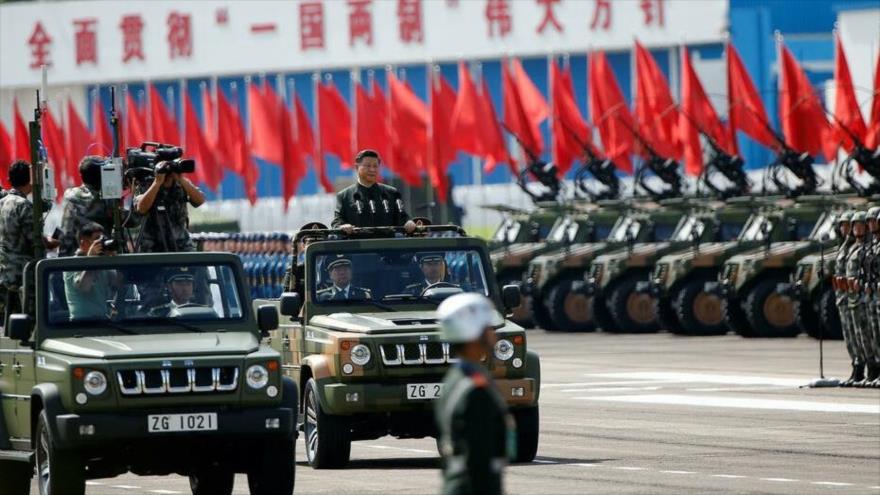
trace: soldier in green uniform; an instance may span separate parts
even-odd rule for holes
[[[866,245],[865,238],[865,212],[858,211],[853,214],[851,220],[851,232],[855,240],[848,254],[845,264],[847,295],[846,302],[850,324],[850,330],[852,343],[847,345],[853,345],[858,359],[858,370],[854,369],[854,374],[850,379],[844,382],[844,386],[852,386],[863,381],[865,377],[864,370],[867,358],[864,346],[863,334],[865,325],[864,301],[859,281],[861,277],[863,252]]]
[[[147,189],[135,197],[133,205],[138,214],[145,217],[139,239],[138,251],[150,253],[163,252],[192,252],[197,250],[189,232],[189,222],[187,204],[198,207],[204,203],[206,199],[203,192],[181,173],[164,173],[165,161],[156,165],[154,180]]]
[[[302,289],[301,285],[304,279],[304,274],[303,270],[305,257],[305,249],[312,240],[310,237],[301,237],[299,241],[299,245],[295,247],[294,256],[291,256],[290,262],[286,269],[282,283],[283,291],[294,291]],[[327,226],[319,222],[311,222],[302,226],[300,230],[326,230]],[[289,249],[285,246],[284,250]]]
[[[835,269],[833,281],[833,285],[835,292],[835,301],[839,312],[843,336],[853,369],[850,377],[845,383],[854,381],[862,376],[864,364],[860,361],[853,336],[850,314],[847,303],[848,291],[846,279],[846,262],[855,244],[855,238],[852,234],[851,225],[851,218],[854,212],[848,211],[842,214],[838,220],[839,237],[840,241],[835,259]]]
[[[352,286],[352,264],[351,260],[343,256],[339,256],[327,265],[329,275],[333,285],[316,293],[318,302],[360,300],[368,300],[372,298],[370,289]]]
[[[880,383],[880,352],[878,352],[880,333],[880,322],[876,316],[877,286],[878,280],[875,269],[880,253],[880,224],[878,224],[878,214],[880,214],[880,207],[872,207],[867,211],[866,218],[867,227],[869,235],[864,250],[861,286],[864,296],[865,320],[866,324],[865,333],[865,342],[867,358],[867,373],[863,385],[872,387],[876,383]]]
[[[337,193],[337,204],[331,226],[351,234],[354,227],[403,226],[409,234],[417,227],[409,218],[397,189],[391,186],[378,183],[381,159],[376,151],[367,149],[359,152],[355,158],[357,182]]]
[[[880,237],[875,238],[873,262],[870,267],[873,283],[873,309],[869,316],[875,322],[874,347],[874,352],[875,356],[880,356]],[[880,376],[871,385],[876,388],[880,388]],[[878,229],[880,229],[880,210],[875,217],[878,222]]]
[[[12,187],[4,198],[0,199],[0,309],[4,325],[8,314],[19,312],[23,309],[20,292],[23,282],[23,270],[29,262],[36,261],[33,240],[34,217],[32,203],[26,198],[32,191],[30,163],[19,160],[9,165],[8,178]],[[44,246],[50,249],[57,247],[57,242],[50,238],[43,236]]]
[[[449,283],[446,263],[443,252],[433,252],[431,253],[425,253],[419,256],[419,265],[423,275],[423,280],[417,283],[411,284],[405,287],[404,292],[408,294],[417,295],[421,295],[428,287],[442,282]]]
[[[82,185],[65,190],[63,202],[64,205],[60,229],[62,233],[60,239],[59,256],[74,256],[79,246],[79,232],[88,223],[95,222],[101,225],[105,232],[111,232],[113,227],[113,212],[101,198],[101,168],[106,158],[99,156],[84,156],[79,165],[79,169]]]
[[[435,405],[435,415],[439,436],[439,444],[444,466],[442,494],[447,495],[477,494],[482,495],[502,494],[503,490],[502,475],[507,459],[515,458],[515,424],[501,395],[495,387],[487,369],[481,363],[482,356],[492,353],[495,343],[494,328],[504,321],[488,298],[476,293],[463,293],[447,298],[438,307],[437,312],[443,340],[452,344],[454,353],[460,361],[448,371],[443,383],[443,394]]]

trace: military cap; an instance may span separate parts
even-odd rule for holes
[[[426,262],[437,262],[444,261],[445,257],[443,252],[429,252],[427,253],[421,253],[417,255],[418,260],[420,265]]]
[[[288,243],[290,240],[290,236],[286,233],[281,232],[279,233],[278,234],[278,240]]]
[[[319,222],[309,222],[302,226],[300,230],[325,230],[329,228],[324,224]]]
[[[866,220],[866,212],[862,211],[857,211],[852,215],[851,222],[856,223],[864,223]]]
[[[189,267],[178,267],[170,270],[166,275],[166,282],[170,283],[176,281],[193,281],[194,277],[192,272]]]
[[[429,218],[425,217],[415,217],[410,220],[418,226],[428,226],[433,225],[433,223]]]
[[[874,206],[870,208],[867,211],[866,215],[868,220],[880,218],[880,206]]]
[[[332,260],[327,266],[328,271],[331,271],[337,267],[346,266],[351,266],[352,264],[351,260],[343,255],[338,255],[336,259]]]

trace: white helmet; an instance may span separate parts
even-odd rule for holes
[[[479,338],[485,328],[497,326],[503,324],[504,320],[495,308],[491,300],[481,294],[473,293],[460,293],[446,299],[437,307],[437,313],[441,328],[441,337],[444,341],[452,343],[462,343],[474,341]]]

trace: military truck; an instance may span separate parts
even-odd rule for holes
[[[302,396],[301,423],[305,435],[307,462],[316,469],[344,467],[349,460],[351,441],[374,439],[389,435],[401,438],[437,437],[432,404],[443,392],[441,382],[449,366],[458,361],[448,343],[441,341],[435,309],[444,298],[463,291],[484,293],[505,313],[520,304],[519,286],[498,287],[485,241],[467,236],[458,226],[422,226],[415,235],[404,235],[403,229],[390,227],[356,229],[350,236],[338,230],[299,231],[293,244],[299,247],[301,239],[312,239],[305,249],[301,275],[275,303],[283,319],[279,329],[271,333],[271,345],[283,354],[283,372],[297,383]],[[540,361],[536,353],[528,349],[525,330],[510,321],[495,330],[499,341],[485,363],[516,421],[517,462],[530,462],[536,455],[539,432]],[[433,273],[434,284],[425,283],[429,276],[420,263],[421,259],[442,260],[444,274]],[[350,286],[348,297],[336,295],[342,286]],[[348,275],[338,264],[349,265]]]
[[[35,465],[39,492],[48,495],[83,494],[87,479],[113,477],[129,471],[141,475],[181,474],[189,477],[194,494],[231,494],[236,473],[247,473],[251,493],[293,493],[295,428],[298,399],[296,383],[282,375],[280,354],[261,341],[261,335],[278,327],[278,318],[274,306],[252,309],[238,256],[222,253],[176,253],[45,259],[36,263],[34,284],[24,290],[35,292],[36,314],[13,314],[0,343],[0,484],[6,493],[27,495]]]
[[[835,214],[827,210],[837,202],[833,200],[821,200],[817,198],[801,198],[796,204],[784,203],[777,212],[769,212],[753,220],[748,227],[749,237],[764,242],[763,246],[733,256],[725,262],[717,283],[706,283],[706,289],[722,298],[722,310],[728,327],[740,334],[749,337],[794,337],[802,331],[797,324],[792,296],[779,289],[789,281],[799,259],[818,250],[819,240],[829,236],[833,237]],[[784,242],[773,242],[774,223],[783,223],[788,241]]]

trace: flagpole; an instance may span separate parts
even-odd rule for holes
[[[312,76],[312,103],[314,119],[315,139],[315,151],[316,163],[313,164],[315,168],[315,172],[317,176],[318,185],[323,189],[322,181],[320,176],[324,158],[322,150],[322,136],[320,124],[319,90],[320,78],[320,71],[315,71]],[[329,193],[333,191],[325,191],[325,193]]]
[[[359,124],[359,115],[357,105],[357,96],[356,85],[360,83],[360,72],[359,68],[355,66],[350,69],[349,80],[350,97],[353,104],[351,105],[352,111],[351,128],[353,132],[350,133],[350,147],[352,151],[351,155],[354,156],[358,151],[358,141],[357,132]]]
[[[435,135],[434,130],[435,123],[433,120],[433,92],[435,81],[434,67],[430,58],[426,65],[426,97],[429,111],[428,124],[429,139],[427,141],[427,164],[428,170],[426,170],[428,178],[426,182],[426,197],[428,206],[427,213],[427,217],[434,223],[433,212],[435,199],[434,190],[434,184],[431,183],[431,166],[438,178],[441,172],[440,168],[436,162],[437,158],[434,153],[434,139]]]
[[[477,157],[472,155],[472,167],[473,185],[478,186],[482,186],[482,161]],[[473,77],[476,74],[475,83],[475,90],[479,91],[482,96],[482,77],[481,64],[478,60],[472,66],[468,65]]]

